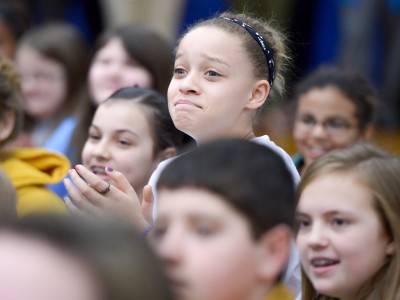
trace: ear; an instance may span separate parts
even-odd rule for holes
[[[7,111],[7,113],[6,111],[1,119],[0,117],[0,141],[3,141],[7,139],[10,135],[11,134],[15,124],[16,115],[14,111]]]
[[[248,102],[246,106],[247,108],[255,110],[262,106],[265,102],[266,101],[270,91],[270,86],[268,81],[266,80],[259,80],[255,85],[252,91],[251,97]]]
[[[175,156],[177,153],[177,151],[175,147],[169,147],[161,151],[157,156],[157,160],[160,162],[168,158]]]
[[[263,235],[260,240],[260,246],[258,272],[258,276],[263,282],[273,284],[277,282],[280,276],[284,271],[287,265],[289,259],[292,237],[292,230],[286,225],[282,224],[276,226]]]
[[[387,246],[386,253],[389,256],[391,256],[395,254],[395,249],[396,251],[395,246],[393,239],[392,242],[391,240]]]
[[[363,132],[362,132],[360,137],[359,139],[363,141],[366,140],[371,140],[374,132],[374,128],[372,124],[368,124],[370,125],[367,125]]]

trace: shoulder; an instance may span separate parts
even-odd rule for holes
[[[18,200],[17,205],[17,211],[18,217],[22,217],[34,213],[68,213],[67,209],[62,199],[52,192],[45,187],[35,186],[27,186],[23,188],[17,189]]]
[[[264,300],[290,300],[294,299],[294,297],[286,286],[282,284],[277,284],[279,285],[275,286]]]
[[[297,186],[300,180],[300,176],[295,165],[294,164],[292,159],[288,153],[283,149],[277,145],[272,141],[270,139],[267,135],[262,135],[264,136],[257,137],[252,139],[251,141],[254,142],[264,145],[270,148],[280,155],[284,161],[288,169],[292,175],[294,182]]]

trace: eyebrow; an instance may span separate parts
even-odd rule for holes
[[[329,211],[325,212],[324,211],[323,216],[325,216],[331,217],[339,214],[351,214],[351,212],[335,210],[331,210]],[[306,213],[302,212],[297,212],[296,215],[296,217],[310,217],[310,215]]]
[[[119,134],[121,134],[126,132],[131,134],[138,138],[139,138],[139,135],[136,133],[128,129],[119,129],[121,130],[117,130],[115,131]],[[97,126],[93,124],[91,124],[90,127],[95,129],[99,131],[101,131],[101,129]]]
[[[225,66],[230,67],[232,66],[224,60],[219,58],[210,56],[203,54],[202,57],[204,57],[206,60],[214,62],[225,65]],[[185,56],[182,52],[178,52],[176,55],[175,59],[177,59]]]

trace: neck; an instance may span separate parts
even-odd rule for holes
[[[248,132],[243,138],[245,140],[250,140],[254,138],[255,138],[255,133],[252,131]]]

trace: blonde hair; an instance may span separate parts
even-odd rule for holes
[[[348,147],[332,151],[312,163],[305,172],[298,187],[297,194],[297,202],[303,190],[314,180],[321,175],[339,171],[346,171],[350,172],[359,178],[372,192],[374,207],[378,215],[387,234],[391,237],[396,249],[394,254],[387,259],[387,261],[379,271],[363,285],[356,299],[364,300],[383,299],[387,300],[400,298],[400,217],[400,158],[390,154],[383,150],[369,143],[357,143]],[[331,300],[336,298],[318,294],[303,270],[302,299]]]
[[[0,169],[0,189],[1,193],[0,206],[0,224],[9,222],[13,221],[17,219],[17,214],[16,210],[17,198],[16,190],[11,181],[2,169]]]

